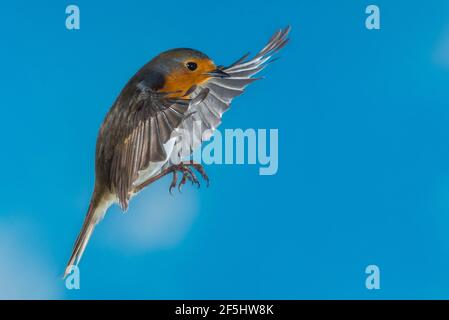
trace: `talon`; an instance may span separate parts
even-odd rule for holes
[[[195,174],[190,168],[186,167],[186,170],[189,174],[191,178],[192,186],[195,183],[199,189],[200,186],[200,184],[198,180],[198,179]]]
[[[195,181],[196,180],[197,180],[194,174],[191,169],[186,166],[184,168],[183,166],[184,174],[188,174],[188,177],[187,178],[192,182],[192,186]]]
[[[172,181],[170,185],[169,190],[170,194],[173,195],[173,190],[176,186],[177,182],[177,175],[176,171],[173,171],[173,176]]]
[[[191,165],[201,174],[202,178],[206,181],[207,185],[208,188],[210,184],[210,183],[209,179],[202,165],[196,163]]]
[[[183,176],[178,186],[178,189],[181,194],[182,192],[182,186],[186,183],[187,177],[186,173],[185,175],[184,173]]]

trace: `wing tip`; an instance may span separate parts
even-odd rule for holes
[[[256,69],[267,64],[267,62],[271,62],[275,60],[270,58],[279,51],[285,47],[290,40],[289,35],[292,28],[290,24],[285,27],[280,29],[273,34],[270,38],[266,44],[254,57],[247,60],[249,53],[245,54],[244,56],[233,63],[229,66],[224,69],[228,72],[237,72],[237,69],[242,68],[246,66],[251,66],[250,69]],[[257,70],[256,73],[261,70]]]

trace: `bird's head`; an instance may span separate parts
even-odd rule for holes
[[[182,96],[190,89],[205,82],[214,77],[228,77],[229,75],[222,71],[220,67],[217,67],[211,59],[206,55],[199,51],[191,49],[174,49],[162,53],[156,57],[151,61],[152,69],[155,69],[163,78],[163,84],[159,91],[162,92],[169,92],[171,97]]]

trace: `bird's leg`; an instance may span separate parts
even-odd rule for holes
[[[187,162],[182,162],[178,165],[183,167],[184,168],[180,170],[182,171],[186,169],[193,179],[193,183],[196,183],[199,187],[199,183],[197,178],[193,171],[188,167],[191,167],[195,169],[207,183],[207,186],[209,186],[209,179],[202,165],[194,162],[189,161]]]
[[[164,170],[160,173],[150,178],[142,183],[138,185],[134,188],[134,193],[136,193],[140,191],[147,186],[165,176],[170,173],[175,173],[176,169],[172,166]],[[176,186],[176,183],[177,179],[176,174],[174,174],[172,184],[173,186],[173,182]]]
[[[194,184],[196,184],[199,189],[200,184],[198,179],[194,172],[190,167],[194,168],[197,172],[201,174],[202,178],[207,182],[207,186],[209,186],[209,179],[202,165],[200,164],[188,161],[189,162],[182,162],[177,165],[173,165],[170,169],[173,169],[174,176],[173,177],[172,183],[170,187],[170,192],[175,186],[177,182],[177,178],[176,173],[178,171],[182,173],[182,178],[178,186],[178,190],[181,191],[183,185],[189,180]]]
[[[194,168],[198,172],[200,173],[203,179],[207,182],[207,186],[209,186],[209,180],[207,175],[204,169],[201,164],[190,162],[183,162],[172,166],[164,170],[160,173],[142,183],[134,188],[134,192],[137,193],[150,184],[167,175],[168,174],[173,173],[173,177],[169,188],[170,194],[175,186],[176,186],[178,177],[177,172],[182,173],[182,178],[178,185],[178,190],[181,191],[183,185],[189,180],[200,188],[200,184],[198,179],[193,171],[190,167]]]

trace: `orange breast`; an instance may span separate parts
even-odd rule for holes
[[[179,69],[173,71],[165,77],[165,83],[163,87],[158,91],[163,92],[169,92],[169,97],[180,97],[184,96],[187,91],[194,85],[199,85],[205,82],[211,78],[206,73],[211,71],[216,68],[214,64],[211,60],[198,60],[194,61],[197,63],[198,67],[195,71],[191,71],[181,65]]]

